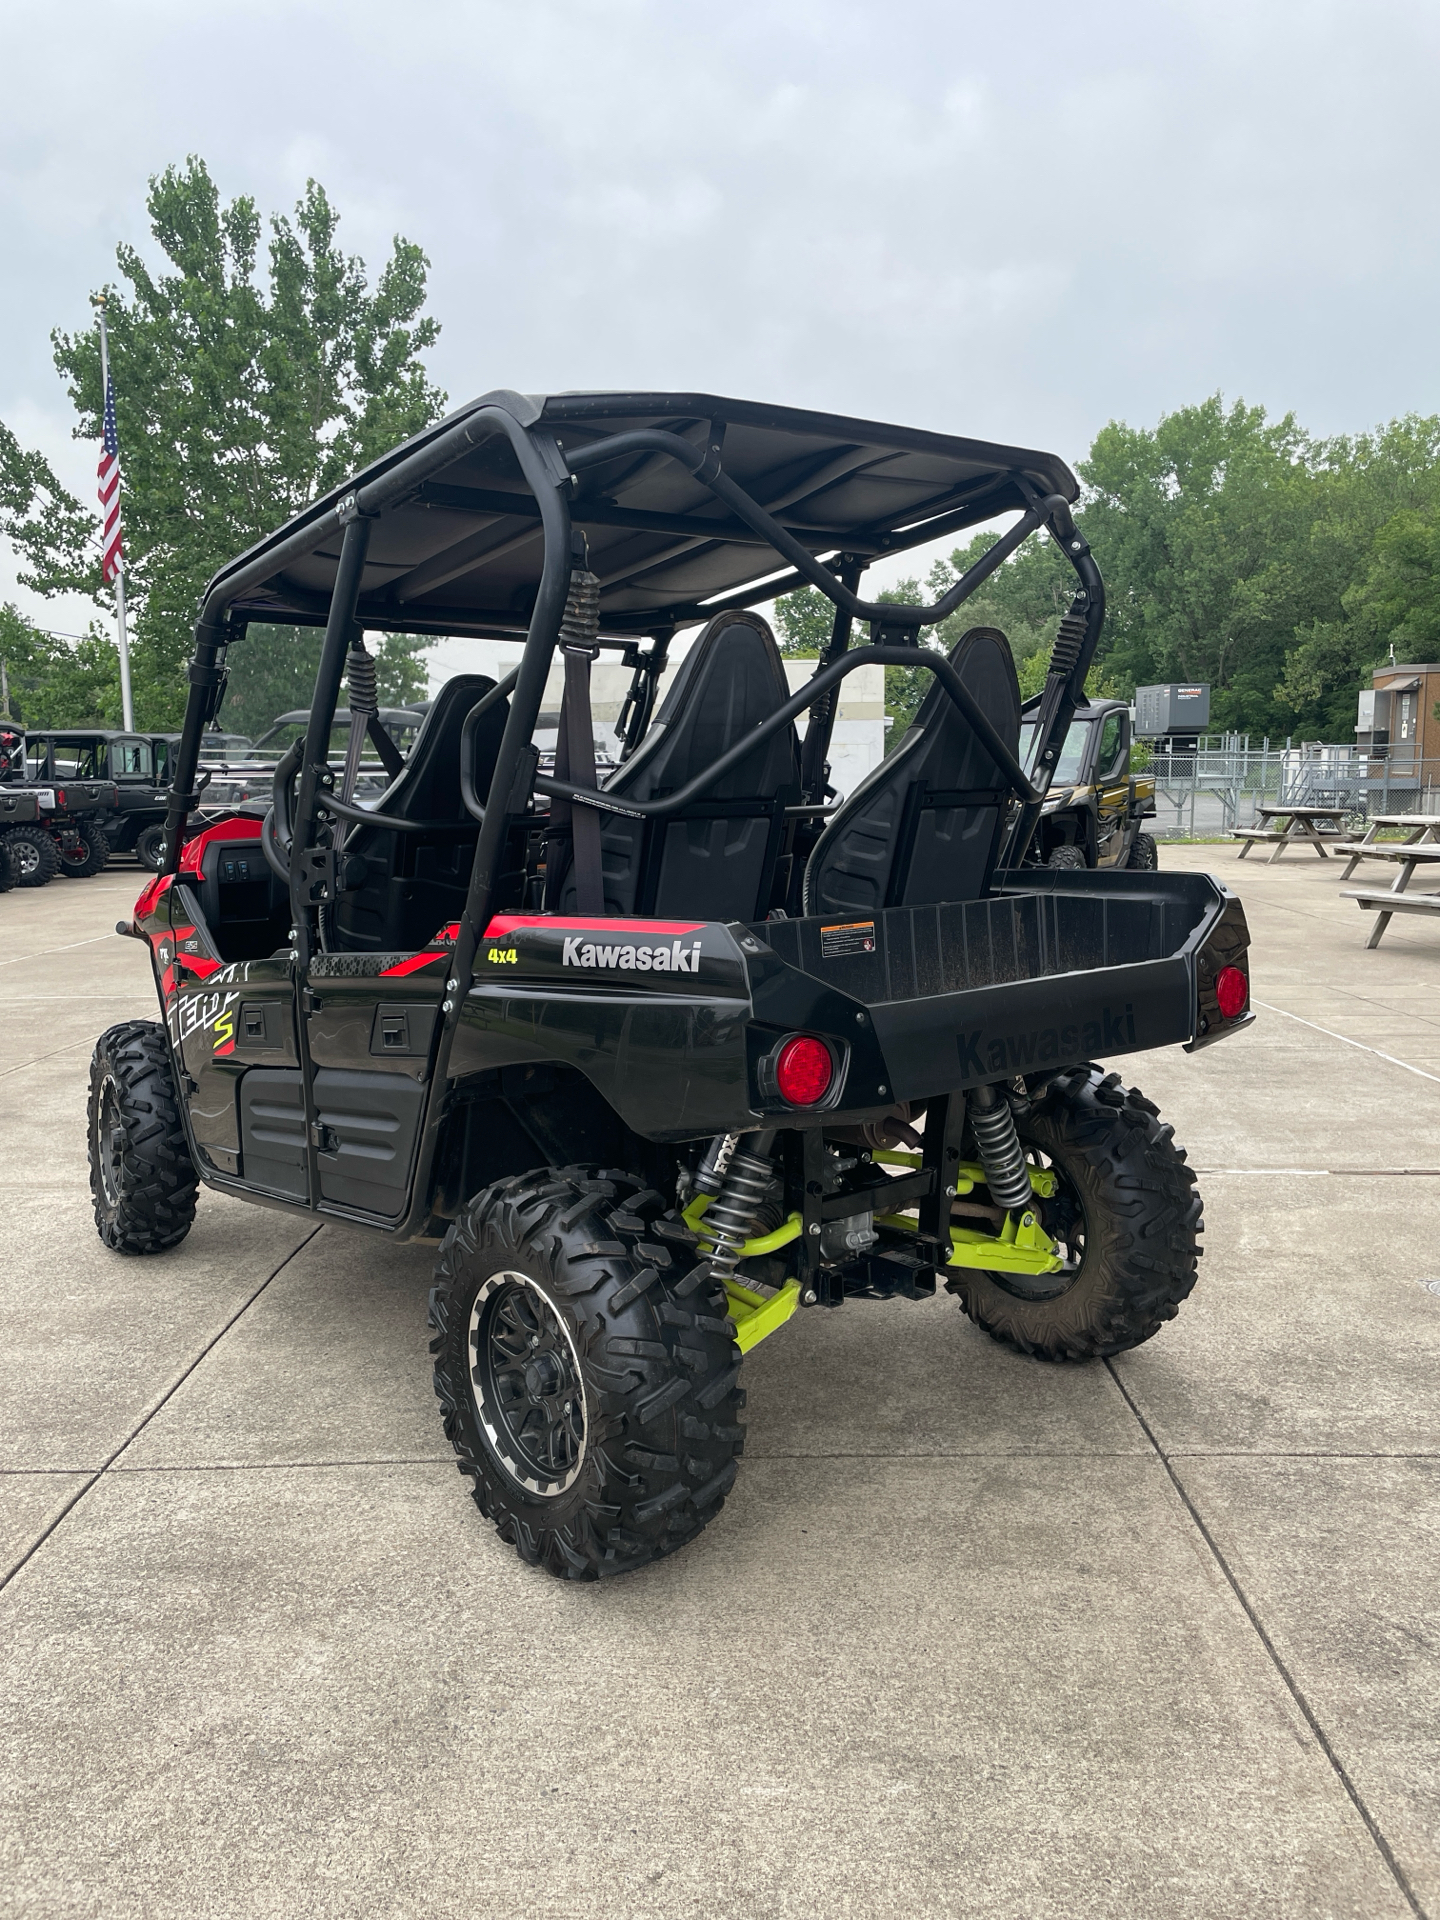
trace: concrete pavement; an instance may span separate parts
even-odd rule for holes
[[[1214,868],[1239,889],[1251,915],[1258,1021],[1248,1034],[1193,1057],[1174,1051],[1124,1062],[1204,1170],[1207,1251],[1196,1295],[1156,1340],[1112,1365],[1049,1369],[996,1349],[947,1298],[802,1315],[747,1362],[749,1443],[722,1517],[679,1557],[619,1583],[572,1590],[526,1569],[477,1516],[443,1441],[429,1384],[423,1313],[432,1255],[202,1195],[196,1229],[176,1252],[143,1262],[106,1253],[92,1228],[84,1170],[84,1076],[96,1031],[155,1008],[144,953],[107,931],[139,888],[133,871],[0,898],[0,1169],[8,1228],[0,1290],[0,1916],[587,1915],[1328,1916],[1440,1915],[1440,1620],[1440,1292],[1440,1051],[1440,933],[1397,919],[1376,953],[1331,861],[1236,862],[1230,848],[1162,849],[1165,865]]]

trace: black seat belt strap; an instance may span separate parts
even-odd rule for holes
[[[564,681],[556,755],[556,777],[578,787],[598,792],[590,692],[590,674],[599,646],[562,642]],[[603,916],[605,910],[600,815],[596,808],[557,801],[552,804],[552,821],[563,826],[565,813],[569,815],[577,912],[587,916]],[[572,605],[581,616],[578,624],[591,625],[585,617],[594,608],[594,623],[598,625],[598,580],[586,571],[577,571],[573,576],[566,625],[570,625]]]

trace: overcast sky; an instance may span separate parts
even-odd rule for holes
[[[88,293],[114,274],[116,241],[143,244],[146,177],[191,152],[205,156],[224,196],[248,191],[265,211],[288,208],[313,174],[342,211],[341,239],[377,269],[397,230],[425,248],[442,336],[431,366],[454,403],[493,387],[697,389],[835,410],[1054,449],[1075,461],[1109,417],[1143,423],[1219,388],[1326,432],[1361,428],[1404,411],[1440,412],[1436,309],[1438,0],[973,3],[969,0],[454,0],[313,0],[10,3],[5,9],[1,210],[0,416],[88,497],[95,450],[71,444],[69,410],[49,358],[49,328],[89,323]],[[0,553],[0,591],[55,628],[84,613],[19,592]]]

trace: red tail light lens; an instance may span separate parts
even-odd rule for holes
[[[829,1049],[824,1042],[812,1036],[799,1035],[784,1043],[776,1061],[776,1084],[781,1097],[792,1106],[813,1106],[823,1098],[830,1088],[834,1075],[834,1063]]]
[[[1215,982],[1216,999],[1222,1016],[1227,1019],[1233,1019],[1243,1011],[1248,1001],[1248,979],[1242,971],[1232,966],[1228,966],[1220,970]]]
[[[57,789],[57,798],[58,804],[61,808],[65,808],[67,804],[67,799],[66,792],[63,788]]]

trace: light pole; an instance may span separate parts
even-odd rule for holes
[[[123,555],[116,554],[114,581],[116,600],[118,648],[121,684],[123,725],[127,732],[134,732],[134,719],[127,629]],[[98,313],[102,382],[101,416],[103,441],[106,431],[106,413],[112,403],[109,371],[105,295],[91,296]],[[118,445],[112,448],[107,443],[106,450],[114,453],[118,468]],[[102,523],[102,551],[104,535]]]

